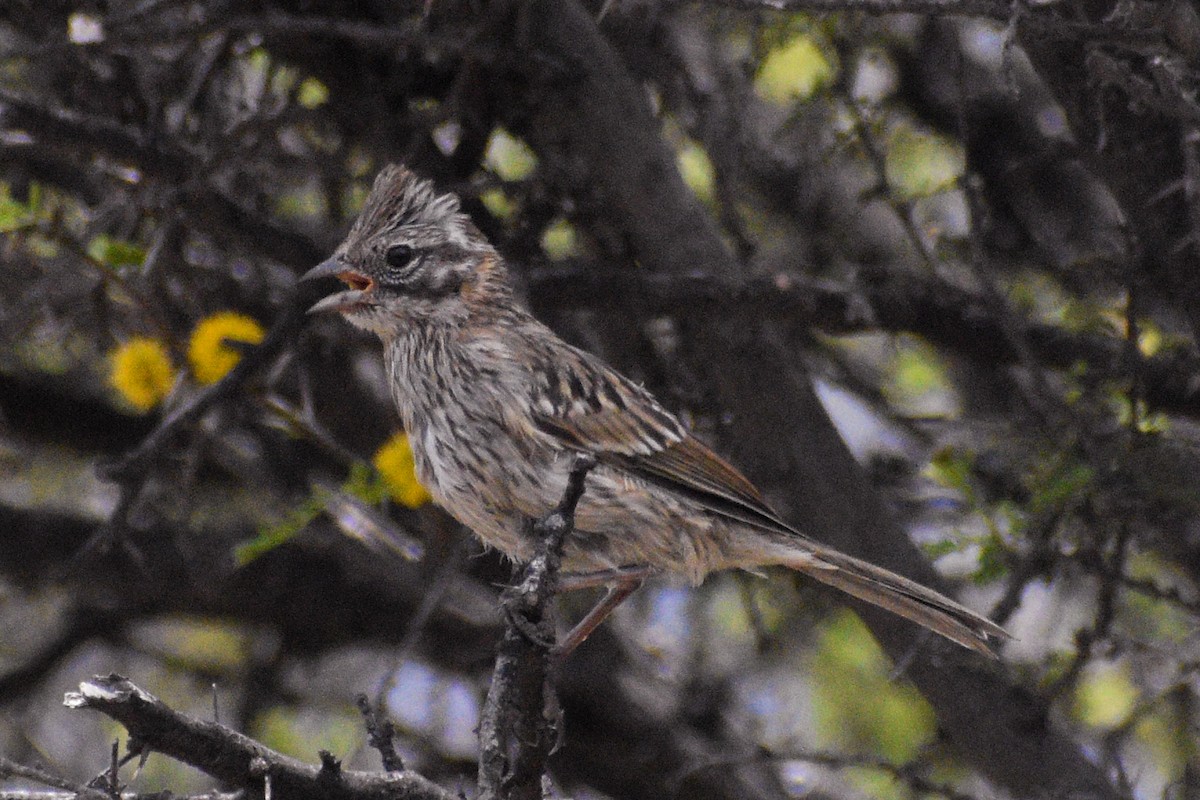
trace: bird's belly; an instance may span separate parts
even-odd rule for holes
[[[707,572],[726,566],[727,558],[720,545],[724,536],[714,536],[713,525],[722,525],[698,507],[657,490],[604,465],[590,471],[576,513],[575,524],[564,553],[563,570],[570,572],[587,572],[633,565],[647,565],[686,576],[698,584]],[[519,563],[529,560],[536,551],[532,523],[556,508],[565,492],[571,459],[567,454],[543,463],[532,464],[513,453],[498,473],[504,477],[488,484],[441,483],[432,493],[447,510],[488,544]]]
[[[518,436],[499,409],[470,418],[464,414],[450,415],[444,406],[404,414],[413,446],[418,476],[437,502],[488,545],[519,562],[529,561],[535,550],[531,522],[545,516],[561,502],[575,454],[524,429]],[[576,573],[633,565],[649,565],[668,572],[682,573],[697,584],[707,572],[731,565],[721,545],[729,537],[715,534],[724,524],[689,500],[650,485],[614,467],[600,464],[589,473],[564,555],[563,569]]]

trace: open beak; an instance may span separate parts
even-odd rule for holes
[[[372,279],[346,267],[335,259],[328,259],[307,272],[298,279],[302,282],[335,276],[350,288],[325,297],[308,309],[309,314],[333,311],[345,312],[369,302],[369,295],[373,290],[375,285]]]

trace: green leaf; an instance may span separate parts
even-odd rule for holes
[[[559,219],[547,227],[543,232],[541,239],[542,248],[551,259],[562,259],[578,254],[578,245],[575,229],[569,222],[563,219]]]
[[[144,263],[146,252],[143,248],[133,243],[112,237],[106,234],[101,234],[93,239],[86,248],[89,256],[105,266],[115,269],[128,266],[140,266]]]
[[[1139,696],[1139,691],[1131,679],[1126,665],[1108,664],[1090,668],[1075,690],[1074,712],[1081,721],[1095,728],[1112,729],[1123,723],[1131,712]]]
[[[921,545],[921,549],[929,560],[935,560],[949,554],[959,552],[962,548],[961,544],[952,539],[944,539],[940,541],[925,543]]]
[[[961,146],[944,137],[932,134],[920,133],[906,127],[900,127],[892,136],[886,156],[886,173],[888,181],[900,196],[909,198],[927,196],[953,187],[965,171],[965,154]]]
[[[828,84],[836,74],[836,66],[827,56],[814,37],[806,33],[799,35],[772,49],[764,59],[755,78],[754,85],[759,95],[771,102],[782,105],[809,98],[820,88]]]
[[[503,180],[510,182],[523,180],[533,172],[537,165],[537,157],[527,144],[501,128],[497,128],[492,133],[487,146],[485,156],[485,165]]]
[[[20,202],[12,198],[6,185],[0,185],[0,233],[10,233],[29,226],[34,222],[34,214],[29,205]]]
[[[325,104],[329,97],[329,91],[325,84],[313,77],[308,77],[301,82],[297,91],[297,101],[303,108],[313,109]]]
[[[377,505],[383,502],[388,496],[388,487],[382,476],[369,464],[365,462],[356,462],[351,467],[350,472],[346,480],[342,485],[343,491],[370,505]]]
[[[685,182],[692,191],[705,203],[712,203],[714,199],[715,171],[713,165],[706,152],[696,142],[686,141],[677,155],[677,161],[680,172]]]
[[[1008,550],[1002,538],[995,533],[986,537],[981,543],[978,566],[972,577],[973,582],[980,585],[991,583],[1008,573]]]

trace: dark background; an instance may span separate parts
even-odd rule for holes
[[[400,160],[452,192],[503,253],[538,317],[646,385],[754,480],[788,519],[820,539],[951,592],[1014,632],[995,665],[878,611],[852,615],[840,599],[786,576],[715,575],[699,590],[653,582],[572,657],[559,678],[565,737],[551,764],[555,782],[574,797],[1200,797],[1197,725],[1200,415],[1200,160],[1200,16],[1193,2],[918,0],[365,2],[4,2],[0,12],[0,754],[77,782],[103,771],[120,726],[61,706],[61,695],[94,673],[120,672],[180,710],[220,721],[309,762],[325,747],[357,769],[379,769],[352,702],[359,691],[381,700],[398,724],[407,765],[453,790],[474,793],[476,723],[501,623],[495,596],[509,569],[437,509],[382,501],[370,459],[397,427],[375,342],[336,319],[299,319],[293,280],[335,248],[380,166]],[[199,321],[229,309],[255,318],[271,333],[228,381],[203,387],[188,370],[188,340]],[[177,372],[169,398],[141,414],[112,386],[112,354],[135,336],[160,341]],[[154,754],[130,788],[195,793],[215,784],[201,773]],[[578,615],[588,598],[570,597],[563,611]]]

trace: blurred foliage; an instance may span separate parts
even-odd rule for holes
[[[264,744],[284,754],[305,760],[311,759],[314,753],[323,750],[336,754],[348,754],[361,746],[365,737],[361,724],[361,717],[354,707],[330,708],[298,708],[287,706],[273,706],[257,716],[249,733]]]
[[[41,190],[36,188],[31,194],[29,203],[22,203],[12,198],[7,184],[0,184],[0,233],[10,233],[29,226],[33,223],[35,217],[36,199]]]
[[[689,140],[684,142],[677,155],[677,161],[681,175],[688,186],[705,204],[711,204],[715,202],[715,174],[713,165],[707,154],[697,143]]]
[[[537,157],[527,144],[503,129],[498,128],[493,131],[488,143],[485,155],[485,164],[505,182],[516,182],[530,178],[537,166]]]
[[[143,265],[146,255],[144,249],[133,243],[117,239],[107,235],[100,235],[91,241],[87,248],[87,254],[100,263],[117,271],[123,267]]]
[[[824,746],[836,746],[854,752],[877,752],[892,763],[902,764],[912,760],[935,735],[936,722],[932,709],[911,685],[893,683],[889,676],[890,662],[858,617],[844,610],[835,613],[821,626],[820,639],[810,668],[816,680],[813,689],[818,731]]]
[[[297,102],[306,109],[315,109],[327,102],[329,98],[329,91],[327,86],[317,79],[312,77],[306,77],[300,84],[297,91]]]
[[[935,348],[914,337],[901,336],[896,340],[894,357],[890,366],[890,374],[883,388],[891,403],[899,410],[922,416],[953,416],[959,413],[954,384],[950,380],[945,362]]]
[[[1197,762],[1197,737],[1173,710],[1161,710],[1157,713],[1148,714],[1138,719],[1133,727],[1137,746],[1145,749],[1147,758],[1161,775],[1160,781],[1165,793],[1185,778],[1188,770]]]
[[[145,651],[155,653],[176,668],[194,671],[209,675],[235,674],[245,668],[255,647],[257,636],[263,642],[268,641],[261,632],[223,620],[177,615],[141,624],[133,631],[132,638]]]
[[[458,547],[416,477],[410,445],[396,427],[375,343],[317,320],[249,390],[180,432],[133,499],[102,470],[143,440],[163,404],[183,404],[226,375],[263,332],[298,273],[337,242],[383,163],[402,158],[463,195],[550,323],[627,368],[719,444],[735,409],[721,408],[715,388],[741,367],[687,354],[694,306],[548,297],[526,265],[635,270],[631,244],[577,159],[557,152],[503,87],[518,68],[471,49],[483,32],[439,18],[442,4],[399,4],[384,23],[368,9],[248,8],[228,19],[168,1],[140,5],[134,14],[32,3],[4,20],[0,88],[48,107],[48,132],[4,98],[0,200],[0,503],[68,517],[38,520],[39,539],[0,582],[5,661],[14,669],[61,643],[63,653],[38,687],[11,695],[0,740],[16,753],[96,751],[37,717],[81,671],[133,667],[158,691],[208,715],[215,676],[228,712],[269,744],[308,760],[320,746],[345,755],[361,749],[361,725],[347,695],[395,679],[388,705],[407,728],[400,745],[452,777],[471,756],[488,652],[458,652],[467,637],[424,638],[417,606],[380,634],[367,603],[341,617],[348,630],[323,635],[319,619],[283,620],[320,581],[345,582],[373,603],[420,595],[437,577],[403,575],[420,589],[386,583],[402,573],[377,555],[380,543],[409,560]],[[880,491],[974,607],[1012,606],[1010,659],[1028,687],[1055,690],[1051,710],[1112,775],[1124,771],[1148,799],[1196,768],[1197,456],[1193,314],[1166,264],[1196,240],[1186,229],[1142,264],[1119,257],[1077,258],[1090,231],[1113,237],[1086,201],[1101,190],[1066,180],[1105,155],[1099,146],[1077,161],[1069,138],[1039,135],[1065,117],[1030,80],[1025,57],[1007,61],[1018,26],[883,15],[816,15],[688,4],[605,4],[602,24],[657,112],[680,174],[756,281],[702,309],[776,323],[782,345],[855,402],[829,403],[835,422],[859,436]],[[805,604],[790,579],[718,576],[696,592],[653,582],[610,625],[628,655],[618,680],[686,736],[711,735],[730,751],[799,743],[908,765],[938,757],[933,713],[891,666],[854,616]],[[262,606],[202,613],[170,606],[171,591],[130,601],[104,579],[52,599],[6,581],[55,581],[71,569],[37,560],[75,520],[90,527],[109,519],[129,498],[130,562],[170,551],[170,589],[199,587],[205,609],[222,607],[217,587],[256,582],[276,558],[299,568],[262,585]],[[491,609],[506,566],[473,554],[437,613],[487,629],[456,592],[474,585]],[[899,798],[920,795],[889,770],[858,769],[830,795]],[[955,128],[973,110],[946,103],[947,85],[979,93],[999,123],[970,143]],[[208,787],[174,762],[154,755],[142,777],[177,791]],[[1177,195],[1194,196],[1184,176],[1161,174],[1151,214],[1169,229],[1187,216],[1162,210]],[[979,798],[1000,793],[954,763],[944,780]],[[106,622],[72,643],[55,638],[93,612]],[[563,65],[534,62],[533,77],[558,79]],[[335,674],[324,684],[295,676],[307,669]],[[1116,239],[1146,234],[1122,217]],[[715,700],[694,686],[734,686]],[[99,771],[82,756],[76,774]]]
[[[900,200],[928,196],[953,187],[965,172],[965,154],[960,146],[943,137],[928,133],[920,133],[905,125],[900,125],[892,134],[887,151],[886,174],[889,183]]]
[[[507,224],[515,220],[518,209],[517,203],[512,200],[501,188],[492,188],[481,193],[480,200],[491,214]]]
[[[1126,665],[1114,663],[1093,663],[1084,677],[1075,687],[1074,713],[1084,724],[1103,729],[1112,729],[1125,722],[1139,697],[1139,691],[1132,681]]]
[[[550,259],[557,260],[564,259],[580,254],[580,247],[577,234],[573,225],[565,219],[557,219],[546,227],[540,240],[541,248]]]
[[[1030,465],[1025,483],[1031,494],[1029,506],[1030,513],[1037,514],[1072,503],[1078,503],[1092,485],[1096,477],[1094,468],[1089,465],[1073,460],[1068,452],[1050,451]]]
[[[834,79],[837,73],[836,61],[827,53],[828,47],[823,47],[815,34],[802,33],[772,48],[760,64],[754,82],[754,87],[759,94],[773,103],[784,104],[807,99]]]
[[[1195,635],[1194,615],[1177,604],[1164,603],[1159,598],[1140,592],[1128,592],[1123,599],[1130,612],[1124,624],[1130,629],[1131,635],[1139,639],[1162,642],[1174,646],[1185,646],[1189,639]],[[1191,581],[1178,566],[1149,551],[1135,551],[1128,558],[1127,574],[1131,580],[1143,581],[1165,593],[1173,593],[1184,599],[1192,595]]]

